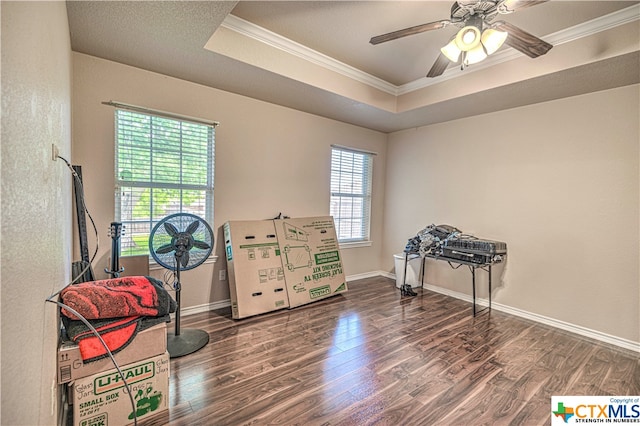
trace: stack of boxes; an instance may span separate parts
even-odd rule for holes
[[[72,342],[63,342],[59,348],[57,360],[58,383],[67,384],[70,392],[69,402],[73,407],[73,422],[74,426],[111,425],[125,425],[134,423],[134,408],[121,376],[109,357],[84,364],[78,346]],[[166,324],[162,323],[139,332],[133,341],[114,356],[131,390],[135,407],[135,413],[138,419],[155,416],[168,410],[169,398],[169,355],[167,351],[167,335]]]
[[[237,319],[285,308],[292,308],[323,299],[347,290],[338,241],[332,216],[317,217],[252,221],[231,221],[224,224],[224,233],[231,301],[233,318]]]

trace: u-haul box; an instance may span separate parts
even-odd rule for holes
[[[73,342],[63,342],[58,349],[57,360],[58,383],[62,384],[106,370],[111,369],[113,365],[110,358],[105,358],[90,362],[85,364],[82,359],[79,346]],[[129,345],[114,355],[116,362],[123,365],[165,353],[167,349],[167,332],[166,323],[161,323],[144,330],[140,331]]]
[[[138,420],[151,417],[161,413],[168,409],[169,399],[169,353],[164,354],[126,365],[120,367],[131,390],[135,406],[132,406],[131,400],[119,372],[115,368],[76,380],[73,384],[73,410],[74,426],[118,426],[132,424],[134,420],[134,410]]]
[[[285,308],[289,306],[281,256],[273,221],[268,219],[261,221],[229,221],[224,224],[224,231],[225,245],[232,312],[232,317],[237,319]]]
[[[342,258],[332,216],[283,219],[274,220],[277,235],[280,248],[289,303],[291,308],[319,300],[347,291],[347,285],[343,270]]]

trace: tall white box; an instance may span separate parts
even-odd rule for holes
[[[275,227],[281,254],[283,268],[290,308],[320,300],[347,291],[347,285],[343,269],[342,259],[333,219],[331,216],[282,219],[274,220]]]
[[[273,220],[265,220],[261,221],[227,221],[223,226],[232,312],[232,318],[237,319],[285,308],[289,306],[281,256]]]

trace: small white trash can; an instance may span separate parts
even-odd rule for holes
[[[421,257],[410,256],[410,257],[407,263],[407,277],[406,284],[410,284],[412,288],[418,288],[422,286],[420,278],[420,272],[422,261]],[[404,252],[399,254],[394,254],[396,285],[397,289],[402,287],[404,276],[405,256]]]

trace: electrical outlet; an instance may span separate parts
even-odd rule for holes
[[[226,280],[226,270],[220,270],[219,273],[219,280],[222,281]]]
[[[54,144],[52,144],[51,146],[52,148],[52,152],[51,150],[52,155],[52,159],[53,161],[57,161],[58,155],[59,157],[59,152],[58,147]]]

